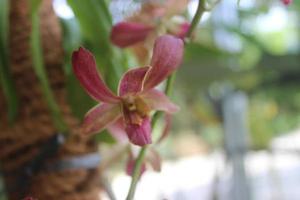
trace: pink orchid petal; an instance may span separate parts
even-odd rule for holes
[[[156,86],[179,67],[182,61],[183,55],[183,41],[180,39],[176,37],[169,35],[164,35],[156,39],[154,46],[153,54],[151,62],[152,67],[147,76],[144,87],[146,89],[150,89]]]
[[[140,95],[141,97],[150,108],[152,110],[157,110],[164,111],[169,113],[173,113],[178,111],[179,109],[180,108],[169,100],[169,99],[164,93],[160,91],[155,89],[152,89],[144,92]]]
[[[77,78],[80,82],[81,84],[90,96],[99,101],[102,101],[108,103],[116,103],[119,101],[118,97],[114,95],[111,91],[105,84],[98,73],[96,63],[94,57],[91,52],[90,52],[82,47],[80,47],[78,51],[73,52],[72,59],[73,70]]]
[[[137,43],[145,40],[147,36],[153,29],[153,27],[145,25],[140,23],[128,22],[121,22],[113,26],[111,34],[111,41],[116,45],[122,48],[124,48]]]
[[[120,143],[127,143],[128,141],[128,137],[125,131],[125,127],[124,122],[122,117],[121,117],[118,119],[113,123],[107,126],[108,131],[109,131],[114,138]]]
[[[171,128],[172,122],[172,115],[168,114],[166,114],[165,117],[165,125],[161,135],[157,141],[156,143],[158,144],[164,140],[169,134]]]
[[[135,164],[135,160],[132,155],[130,155],[126,164],[126,174],[130,176],[134,175],[133,174]],[[140,171],[140,177],[146,170],[146,166],[144,162],[143,161]]]
[[[104,129],[109,125],[117,120],[121,115],[121,109],[119,104],[110,104],[104,103],[96,106],[89,111],[86,115],[83,121],[82,128],[82,130],[81,128],[83,134],[90,134],[97,133]]]
[[[123,76],[119,84],[119,95],[121,96],[125,95],[129,93],[133,93],[134,94],[139,92],[143,89],[143,85],[145,77],[150,68],[151,67],[139,67],[141,68],[136,68],[128,70]]]
[[[150,121],[151,121],[149,117],[145,117],[142,122],[141,125],[133,124],[126,124],[126,129],[125,129],[129,139],[132,143],[139,146],[142,146],[153,143],[152,142],[151,135],[151,125]]]
[[[159,172],[161,171],[161,158],[159,154],[155,149],[151,148],[151,150],[150,148],[147,155],[146,156],[146,160],[148,164],[149,162],[154,171]]]

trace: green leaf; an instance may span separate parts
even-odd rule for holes
[[[9,20],[8,16],[9,12],[9,1],[7,0],[0,0],[0,54],[0,80],[1,86],[3,89],[4,95],[5,95],[8,107],[8,118],[11,123],[12,123],[16,116],[17,115],[19,103],[16,92],[16,89],[9,70],[8,53],[8,42]]]
[[[95,101],[89,97],[78,82],[74,75],[70,75],[67,79],[67,95],[68,101],[71,107],[73,113],[77,118],[82,119],[87,111],[92,108],[95,104]]]
[[[43,93],[47,103],[50,109],[53,121],[57,129],[62,132],[66,132],[67,128],[67,127],[64,121],[59,108],[55,101],[54,96],[51,90],[45,69],[42,52],[42,51],[39,28],[39,17],[38,12],[41,1],[39,0],[32,0],[30,1],[31,5],[31,20],[32,28],[30,40],[31,52],[33,62],[33,66],[36,74],[40,82]]]
[[[79,47],[82,42],[82,35],[81,37],[79,26],[77,22],[74,18],[70,18],[72,19],[60,19],[61,25],[62,25],[63,35],[63,44],[65,56],[64,57],[64,71],[67,77],[68,76],[73,74],[71,64],[71,57],[73,50]]]
[[[30,12],[32,15],[37,14],[40,4],[41,4],[41,0],[30,0]]]

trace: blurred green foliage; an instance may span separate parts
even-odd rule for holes
[[[122,51],[113,46],[110,41],[110,31],[112,27],[112,20],[110,11],[108,9],[108,2],[106,1],[89,0],[85,1],[75,0],[68,0],[68,3],[72,9],[76,17],[75,19],[62,19],[64,34],[64,46],[67,56],[65,60],[65,70],[67,77],[68,98],[73,111],[78,118],[82,118],[84,115],[96,102],[87,95],[80,86],[71,69],[71,53],[81,45],[82,45],[92,51],[94,55],[100,72],[108,85],[113,91],[117,92],[118,82],[123,72],[127,69],[128,65],[126,55],[122,53]],[[113,144],[114,140],[108,132],[104,130],[104,132],[95,136],[95,140]]]
[[[216,103],[209,100],[207,94],[216,87],[220,89],[216,95],[221,99],[224,94],[220,92],[229,85],[232,89],[245,91],[249,96],[249,125],[252,143],[252,147],[256,149],[266,148],[273,137],[286,133],[300,125],[300,104],[299,97],[300,71],[299,24],[299,1],[289,7],[285,7],[278,2],[269,2],[253,2],[250,6],[237,8],[237,23],[233,21],[227,24],[215,16],[221,10],[214,10],[209,19],[200,27],[196,36],[196,43],[189,44],[186,49],[184,63],[179,72],[176,90],[177,98],[183,99],[181,112],[177,117],[175,132],[180,132],[191,127],[209,143],[215,146],[222,145],[222,129],[220,129],[221,122]],[[281,17],[289,17],[281,20],[283,24],[281,29],[261,31],[259,21],[264,17],[270,15],[271,11],[276,12]],[[237,40],[240,46],[238,50],[231,50],[231,48],[225,48],[219,43],[236,43]],[[277,26],[275,21],[266,21],[265,27]],[[222,39],[216,34],[219,30],[226,33]],[[235,12],[235,10],[227,10],[227,12]]]
[[[0,3],[0,87],[1,85],[6,98],[8,107],[8,118],[11,123],[12,123],[17,114],[18,108],[18,99],[16,93],[16,89],[14,86],[14,82],[12,79],[9,68],[9,57],[8,40],[9,34],[8,36],[9,24],[9,1],[7,0],[1,0]]]
[[[41,4],[41,0],[31,0],[30,3],[31,25],[30,45],[33,64],[33,67],[38,78],[47,103],[48,103],[49,108],[52,115],[52,119],[58,131],[65,133],[67,132],[67,128],[61,113],[60,109],[55,101],[47,76],[46,71],[43,60],[43,55],[41,43],[39,23],[39,8]]]
[[[68,101],[72,109],[73,113],[77,118],[82,119],[87,110],[91,108],[95,103],[95,101],[89,97],[80,85],[74,74],[72,70],[72,66],[71,61],[72,52],[79,47],[82,43],[83,38],[82,37],[79,26],[76,20],[74,18],[70,19],[61,19],[61,22],[63,30],[63,44],[65,52],[64,63],[64,70],[67,80],[66,86],[67,88],[67,93]]]
[[[88,48],[94,53],[98,66],[104,77],[109,86],[115,91],[117,91],[118,81],[121,76],[123,71],[127,66],[121,61],[125,60],[121,52],[112,45],[109,38],[110,32],[112,25],[112,21],[110,13],[108,9],[108,5],[105,1],[89,0],[84,1],[76,0],[67,0],[72,9],[78,21],[80,27],[80,31]]]

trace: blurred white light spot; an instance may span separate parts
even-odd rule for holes
[[[216,29],[214,33],[215,39],[218,46],[219,47],[232,53],[237,53],[241,52],[243,46],[241,40],[238,35],[234,34],[222,29]]]
[[[238,5],[240,9],[249,10],[254,8],[255,7],[255,3],[257,2],[254,1],[244,0],[240,0],[239,5]]]
[[[258,16],[256,20],[258,30],[264,32],[273,32],[280,31],[286,27],[288,23],[288,14],[286,10],[284,8],[280,7],[272,7],[268,13],[263,15]]]
[[[188,11],[192,17],[193,16],[194,16],[196,12],[198,3],[198,1],[193,0],[195,1],[191,1],[188,6]]]
[[[196,14],[198,3],[198,1],[196,0],[191,1],[188,5],[188,11],[191,17],[192,15],[192,17]],[[201,24],[208,20],[211,15],[210,12],[204,12],[204,13],[201,19],[201,23],[200,21]]]
[[[74,13],[73,12],[66,2],[66,0],[54,0],[53,3],[54,10],[56,14],[60,17],[65,19],[69,19],[74,17]]]

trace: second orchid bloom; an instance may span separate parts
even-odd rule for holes
[[[101,103],[90,110],[85,117],[82,126],[82,133],[87,134],[97,133],[106,128],[114,126],[121,121],[125,131],[130,141],[134,144],[141,146],[151,143],[151,122],[150,111],[157,110],[173,113],[177,111],[178,107],[170,101],[164,93],[154,88],[165,79],[180,66],[183,55],[183,41],[175,37],[168,35],[157,38],[154,45],[153,54],[151,61],[150,66],[135,68],[129,70],[124,74],[119,83],[118,95],[115,95],[106,85],[98,72],[95,60],[92,54],[87,50],[81,47],[79,50],[74,52],[72,56],[72,62],[74,73],[88,94],[93,98]]]
[[[115,24],[112,29],[111,35],[111,39],[112,43],[121,48],[133,46],[141,42],[145,43],[149,42],[152,47],[155,38],[159,35],[167,33],[173,35],[182,39],[184,38],[190,26],[190,25],[182,16],[183,11],[184,11],[188,4],[189,0],[179,0],[181,1],[173,0],[158,1],[156,0],[150,0],[144,2],[141,7],[140,11],[125,19],[125,21]]]

